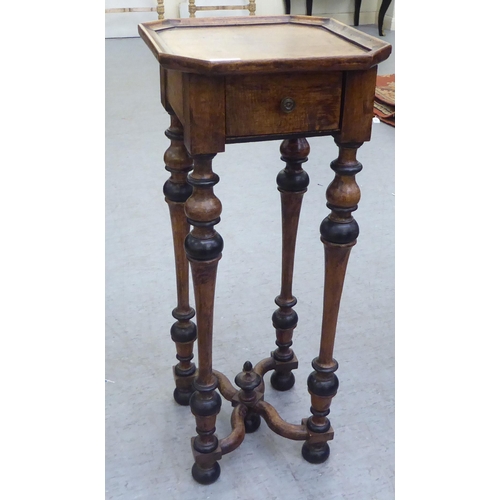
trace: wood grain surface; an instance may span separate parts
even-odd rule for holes
[[[290,74],[226,76],[226,135],[236,137],[240,136],[274,134],[278,131],[284,134],[298,132],[338,129],[340,116],[340,106],[342,86],[342,76],[340,72],[326,73],[310,73],[302,77]],[[291,98],[295,103],[295,108],[287,114],[279,107],[284,98]]]
[[[166,68],[191,72],[229,74],[235,73],[303,71],[368,69],[388,57],[391,51],[391,45],[332,19],[307,16],[253,16],[232,18],[175,19],[139,24],[139,33],[160,63]]]

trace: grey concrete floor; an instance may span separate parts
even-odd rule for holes
[[[328,462],[314,466],[301,459],[301,443],[278,437],[263,423],[257,433],[247,436],[241,447],[220,461],[222,473],[215,485],[201,486],[191,479],[190,437],[195,435],[195,424],[189,408],[177,406],[172,397],[174,386],[171,368],[175,361],[175,347],[169,335],[176,295],[168,210],[161,191],[167,177],[162,160],[168,142],[163,133],[170,122],[159,101],[158,67],[155,59],[141,39],[106,40],[106,380],[106,498],[110,500],[237,499],[311,500],[316,499],[386,500],[394,498],[394,129],[382,123],[373,125],[372,140],[361,147],[358,157],[365,167],[357,177],[363,195],[356,216],[362,232],[351,254],[341,307],[335,353],[339,366],[340,389],[332,404],[330,418],[336,432]],[[280,140],[260,143],[232,145],[214,159],[214,170],[222,178],[215,190],[223,205],[222,221],[217,228],[226,242],[217,280],[214,328],[214,367],[233,379],[247,359],[255,363],[275,348],[271,319],[280,279],[280,204],[274,177],[284,165],[279,159]],[[311,361],[318,353],[322,303],[323,249],[319,237],[319,224],[327,214],[324,191],[334,176],[328,165],[338,154],[332,138],[310,138],[311,154],[305,167],[311,178],[310,188],[305,195],[299,228],[294,287],[299,323],[294,335],[294,349],[300,361],[293,390],[280,394],[267,386],[266,397],[287,421],[297,423],[309,415],[310,401],[306,386]],[[230,432],[231,405],[224,401],[217,423],[217,434],[222,438]],[[394,73],[394,55],[379,67],[379,74]],[[362,30],[376,36],[376,26],[362,26]],[[394,44],[394,33],[389,31],[385,39]]]

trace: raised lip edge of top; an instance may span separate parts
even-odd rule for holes
[[[253,73],[257,72],[266,73],[314,71],[367,70],[388,58],[392,51],[392,46],[388,43],[331,18],[311,16],[288,15],[276,16],[220,17],[198,18],[180,18],[150,21],[138,25],[138,33],[151,50],[162,67],[189,73],[216,74]],[[249,25],[265,25],[267,24],[293,24],[322,27],[346,41],[366,50],[365,54],[312,58],[269,60],[246,60],[242,61],[226,60],[210,61],[171,54],[164,52],[165,44],[156,32],[175,28],[204,27],[202,26],[223,27]]]

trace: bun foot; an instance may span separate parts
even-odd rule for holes
[[[286,391],[290,389],[294,386],[295,380],[294,374],[290,371],[291,372],[282,372],[274,371],[270,379],[271,384],[273,388],[279,391]]]
[[[221,471],[219,463],[216,461],[213,466],[207,469],[202,468],[196,463],[193,464],[192,469],[192,475],[195,480],[199,483],[205,485],[214,483],[219,477]]]
[[[179,405],[185,406],[189,406],[189,401],[193,391],[182,391],[176,388],[173,393],[174,399]]]
[[[328,458],[330,454],[330,448],[327,442],[322,443],[310,444],[304,442],[302,449],[302,455],[304,459],[308,462],[313,464],[317,464],[325,462]]]
[[[260,426],[261,422],[261,418],[258,414],[251,412],[245,418],[244,422],[245,428],[245,432],[248,433],[252,433],[256,431]]]

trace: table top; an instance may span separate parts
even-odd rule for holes
[[[175,19],[149,22],[139,25],[139,33],[164,68],[188,72],[210,74],[254,73],[258,72],[267,73],[297,71],[342,70],[361,70],[368,69],[386,59],[391,53],[391,45],[330,18],[303,16],[250,16],[252,17]]]

